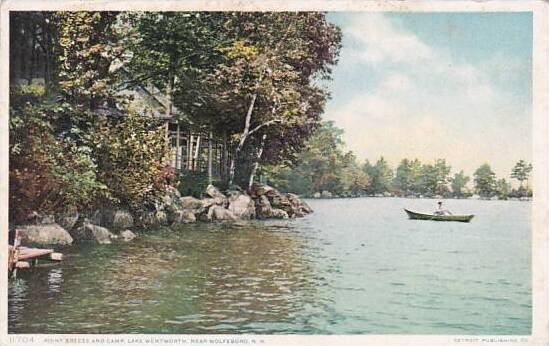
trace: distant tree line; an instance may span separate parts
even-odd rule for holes
[[[398,196],[421,197],[467,198],[476,194],[483,198],[496,198],[501,199],[531,197],[532,191],[527,184],[533,166],[523,160],[518,161],[510,174],[510,178],[518,180],[519,188],[512,188],[510,182],[504,178],[498,179],[488,163],[481,165],[474,173],[472,178],[466,175],[463,170],[453,174],[450,166],[445,159],[437,159],[431,163],[423,163],[416,159],[403,159],[394,170],[382,156],[374,163],[367,161],[362,165],[358,163],[355,155],[351,151],[344,152],[343,131],[335,127],[333,122],[325,122],[306,143],[305,149],[295,157],[293,162],[269,167],[263,171],[270,183],[282,189],[308,196],[320,195],[325,197],[336,196]],[[468,187],[471,181],[472,188]]]

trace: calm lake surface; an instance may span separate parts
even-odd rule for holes
[[[188,334],[204,333],[379,334],[531,334],[531,202],[502,201],[446,200],[445,207],[456,213],[475,213],[475,217],[470,224],[407,220],[403,207],[425,212],[434,210],[437,201],[425,199],[359,198],[308,201],[316,212],[302,219],[228,224],[195,224],[175,230],[157,230],[142,234],[132,242],[100,246],[76,246],[63,249],[66,257],[63,263],[21,272],[18,278],[9,282],[9,333],[165,333]]]

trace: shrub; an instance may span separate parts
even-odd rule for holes
[[[10,157],[9,180],[10,221],[18,223],[27,221],[32,212],[37,211],[44,213],[54,213],[64,210],[89,208],[99,196],[104,197],[108,196],[105,186],[98,181],[96,175],[96,166],[91,157],[90,149],[85,147],[78,147],[67,139],[60,138],[55,135],[50,122],[54,106],[43,104],[39,106],[32,106],[28,103],[20,108],[10,108],[10,142],[9,151]]]
[[[172,179],[168,177],[165,168],[169,153],[164,136],[164,129],[159,126],[151,125],[150,120],[131,113],[129,116],[117,122],[104,118],[100,118],[96,129],[92,135],[91,141],[94,145],[93,154],[98,166],[98,179],[107,186],[113,202],[134,209],[139,209],[148,199],[161,194]]]
[[[208,185],[208,178],[207,173],[203,172],[186,171],[186,172],[180,174],[179,179],[179,184],[178,188],[181,195],[186,196],[192,196],[200,198],[206,189]]]

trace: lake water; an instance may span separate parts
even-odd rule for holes
[[[132,242],[100,246],[75,246],[64,249],[66,257],[63,263],[20,272],[19,277],[9,282],[9,333],[165,333],[188,334],[208,333],[319,334],[530,334],[532,321],[531,276],[531,204],[527,202],[503,201],[447,200],[444,205],[455,213],[475,213],[472,223],[456,223],[408,220],[403,211],[404,207],[420,211],[433,211],[437,201],[425,199],[359,198],[308,201],[316,212],[302,219],[277,221],[256,221],[233,224],[194,224],[175,230],[157,230],[142,234]]]

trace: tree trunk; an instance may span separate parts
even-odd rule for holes
[[[198,166],[198,162],[200,147],[200,142],[201,136],[199,135],[198,134],[195,149],[195,153],[193,159],[193,171],[196,171],[197,167],[199,168]]]
[[[189,136],[188,148],[187,163],[187,169],[188,171],[192,171],[193,169],[193,148],[194,134],[193,136],[192,133]]]
[[[233,185],[236,165],[239,155],[243,147],[248,136],[251,120],[251,118],[257,97],[257,91],[253,96],[248,109],[246,116],[244,129],[241,135],[240,140],[235,150],[233,157],[232,156],[229,172],[229,186]]]
[[[255,163],[253,165],[252,170],[250,174],[248,186],[248,191],[251,191],[255,176],[264,150],[266,138],[267,138],[267,134],[263,134],[260,146]]]
[[[173,69],[171,67],[168,73],[168,83],[166,87],[166,103],[165,107],[166,107],[165,111],[166,121],[165,136],[166,142],[168,141],[169,137],[169,120],[167,120],[171,117],[172,109],[172,97],[175,80]]]
[[[213,137],[212,132],[211,130],[208,135],[208,183],[211,185],[213,181],[212,172],[212,141]]]
[[[222,154],[221,161],[222,161],[220,169],[221,169],[221,175],[224,182],[227,177],[227,161],[228,157],[227,138],[227,134],[226,129],[223,133]]]

